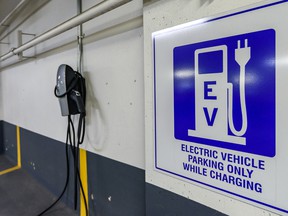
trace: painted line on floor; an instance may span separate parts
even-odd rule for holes
[[[3,174],[9,173],[16,170],[20,169],[17,165],[16,166],[6,169],[0,172],[0,175],[5,175]]]
[[[16,126],[16,131],[17,147],[17,165],[13,167],[6,169],[2,171],[0,171],[0,175],[3,175],[19,169],[21,168],[21,149],[20,145],[21,147],[20,140],[20,127],[18,126]]]

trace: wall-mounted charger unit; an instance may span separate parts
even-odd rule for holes
[[[75,71],[69,66],[65,64],[61,64],[58,69],[57,74],[57,78],[56,82],[55,91],[54,89],[55,96],[59,98],[59,100],[61,111],[62,116],[65,116],[79,114],[84,114],[85,116],[85,103],[86,95],[85,80],[81,74]]]

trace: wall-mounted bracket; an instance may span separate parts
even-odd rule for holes
[[[81,43],[79,42],[85,38],[85,34],[84,34],[77,36],[78,42],[79,43]]]
[[[18,47],[22,46],[23,44],[23,36],[32,36],[34,39],[36,36],[36,34],[22,32],[21,30],[18,30]],[[23,52],[21,52],[17,54],[19,59],[19,60],[30,58],[37,58],[34,56],[23,56]]]
[[[7,42],[4,42],[0,41],[0,45],[1,44],[9,45],[11,43]]]

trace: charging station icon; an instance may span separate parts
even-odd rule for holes
[[[174,133],[176,139],[188,141],[262,155],[273,157],[275,153],[275,37],[275,31],[271,29],[261,31],[227,37],[209,41],[186,45],[174,48]]]
[[[246,145],[246,138],[241,136],[245,134],[247,127],[247,117],[245,95],[245,67],[251,56],[251,49],[248,45],[248,40],[245,38],[245,46],[241,49],[241,40],[238,41],[238,46],[235,50],[235,61],[240,65],[240,96],[242,120],[242,125],[240,130],[237,130],[234,125],[233,118],[233,83],[228,83],[227,52],[227,46],[223,45],[199,49],[195,50],[195,88],[201,90],[197,94],[195,98],[197,106],[196,107],[196,130],[188,129],[188,136],[197,136],[210,139],[222,140],[230,143]],[[222,60],[222,68],[218,71],[210,72],[202,71],[200,59],[204,55],[220,55],[220,62]],[[228,130],[227,123],[233,134],[234,135],[228,135]]]

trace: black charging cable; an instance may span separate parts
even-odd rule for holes
[[[71,144],[71,139],[69,123],[69,118],[68,121],[67,133],[65,146],[66,160],[66,178],[65,185],[61,193],[57,199],[47,208],[39,214],[38,215],[38,216],[42,216],[43,215],[53,207],[61,199],[65,192],[67,188],[69,181],[70,171],[69,154],[68,150],[69,146],[69,142],[68,144],[69,140]]]
[[[75,128],[72,120],[70,114],[68,117],[69,121],[69,125],[71,125],[73,137],[73,143],[70,147],[73,156],[74,162],[74,208],[76,211],[77,207],[77,202],[78,192],[77,194],[78,188],[78,180],[79,182],[80,188],[84,201],[85,208],[86,214],[88,216],[88,209],[87,200],[85,195],[84,190],[81,179],[79,169],[79,145],[82,144],[85,131],[85,120],[85,116],[84,116],[80,114],[78,126],[77,138],[77,142],[75,142]],[[84,124],[80,122],[83,122],[84,120]]]
[[[77,194],[78,188],[77,183],[79,180],[79,184],[80,188],[84,201],[86,216],[88,216],[89,215],[88,210],[87,200],[85,195],[83,186],[80,175],[79,168],[79,146],[83,141],[83,139],[85,131],[85,115],[84,117],[80,115],[79,119],[78,130],[77,139],[77,143],[76,140],[75,133],[75,129],[71,116],[69,114],[68,119],[67,133],[65,146],[66,158],[66,178],[65,185],[61,193],[57,199],[47,208],[39,214],[38,215],[38,216],[42,216],[43,215],[47,212],[60,201],[64,194],[67,189],[69,183],[70,171],[69,153],[68,151],[69,145],[74,161],[74,208],[76,211],[77,207],[77,202],[78,192]]]
[[[85,81],[81,74],[75,71],[75,77],[71,81],[68,86],[69,86],[67,90],[63,94],[58,94],[57,90],[57,86],[55,86],[54,93],[56,97],[61,98],[59,97],[70,96],[74,100],[78,107],[79,115],[79,119],[77,131],[77,142],[76,139],[75,128],[72,120],[70,115],[68,115],[68,121],[66,141],[66,163],[67,173],[66,178],[65,185],[62,192],[56,200],[47,208],[37,216],[41,216],[51,209],[63,196],[68,187],[70,176],[70,168],[68,147],[70,146],[70,148],[73,158],[74,164],[74,209],[77,210],[78,184],[78,180],[80,188],[84,201],[86,216],[90,215],[89,214],[87,201],[81,179],[79,169],[79,146],[83,143],[84,139],[85,131],[85,115],[86,117],[85,107],[84,102],[85,104],[86,94]],[[78,85],[79,85],[82,95],[77,91],[73,89]],[[79,96],[83,98],[83,101],[78,98]]]

